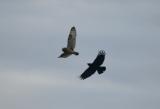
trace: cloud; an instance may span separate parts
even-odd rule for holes
[[[89,108],[100,107],[104,109],[107,107],[111,107],[114,108],[125,105],[128,107],[133,106],[132,108],[136,108],[143,106],[143,104],[150,101],[149,99],[155,101],[157,97],[153,99],[152,97],[156,95],[154,95],[145,91],[146,90],[139,90],[138,88],[134,88],[126,85],[117,83],[113,81],[100,78],[97,81],[97,77],[83,81],[72,76],[62,75],[66,72],[64,71],[54,71],[57,73],[51,72],[30,71],[26,72],[4,72],[1,76],[1,88],[2,90],[0,92],[2,96],[1,95],[1,100],[5,101],[6,104],[6,102],[10,105],[1,105],[1,107],[6,108],[20,108],[24,107],[25,109],[29,108],[33,109],[34,108],[40,108],[40,109],[45,107],[50,108],[48,109],[57,107],[63,109],[67,107],[75,108],[76,107],[81,108],[85,106],[85,107]],[[136,103],[141,102],[141,104],[136,105],[138,104]],[[91,99],[94,101],[90,102],[90,100]],[[131,98],[128,102],[128,98]],[[146,100],[142,99],[146,97]],[[94,103],[98,103],[100,105],[98,105]],[[123,104],[120,104],[120,100],[121,102]],[[116,103],[118,105],[113,105]],[[136,104],[135,106],[133,105]]]

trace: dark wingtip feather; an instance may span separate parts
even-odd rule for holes
[[[82,80],[87,79],[85,77],[81,75],[81,76],[78,77]]]
[[[77,52],[75,52],[75,55],[79,55],[79,53]]]

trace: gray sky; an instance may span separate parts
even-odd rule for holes
[[[160,49],[159,51],[160,43],[160,1],[156,0],[80,0],[30,0],[0,0],[0,83],[0,108],[3,109],[99,109],[160,109],[159,99],[160,101],[160,72]],[[86,63],[94,61],[99,49],[105,50],[108,54],[104,63],[107,67],[107,71],[101,75],[96,74],[84,81],[83,81],[78,78],[81,73],[88,67]],[[77,42],[76,51],[79,51],[80,55],[78,56],[72,56],[66,59],[61,59],[57,58],[61,52],[61,48],[66,46],[68,34],[70,29],[74,25],[77,30]]]

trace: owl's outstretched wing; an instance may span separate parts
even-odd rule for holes
[[[67,48],[74,50],[76,43],[76,31],[75,27],[72,27],[69,34],[68,41]]]

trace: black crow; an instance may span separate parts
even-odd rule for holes
[[[88,67],[89,65],[88,69],[85,70],[84,73],[83,72],[80,76],[80,78],[84,80],[85,79],[89,77],[95,73],[97,70],[98,74],[102,74],[106,69],[106,67],[105,66],[101,66],[103,63],[105,59],[105,51],[101,50],[98,52],[98,54],[96,58],[93,63],[88,63]]]

